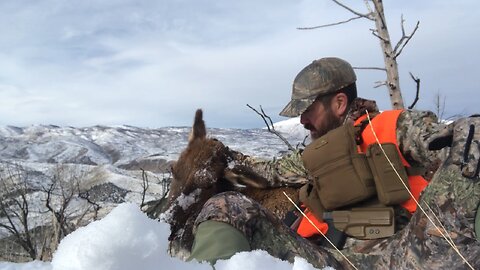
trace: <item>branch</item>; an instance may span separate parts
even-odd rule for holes
[[[274,134],[282,140],[287,146],[290,151],[294,151],[295,149],[279,132],[275,130],[273,123],[270,117],[266,114],[261,106],[260,105],[261,113],[259,112],[254,108],[248,104],[247,105],[247,106],[259,115],[261,116],[266,125],[269,132]],[[271,124],[268,123],[266,119],[268,119],[270,123]]]
[[[356,16],[358,17],[354,17],[347,20],[334,23],[327,24],[318,26],[310,27],[297,27],[297,30],[310,30],[327,27],[334,26],[347,23],[354,20],[361,18],[363,17],[361,16]]]
[[[347,10],[356,15],[360,17],[362,17],[371,20],[375,20],[370,17],[371,13],[365,14],[363,14],[354,10],[347,6],[343,4],[336,0],[332,0],[333,2]]]
[[[387,71],[386,68],[376,67],[353,67],[353,69],[362,70],[376,70],[385,71],[385,72]]]
[[[100,211],[101,206],[95,202],[90,199],[90,196],[89,191],[87,191],[83,193],[79,193],[78,196],[79,197],[85,200],[90,204],[93,205],[94,211],[93,221],[94,220],[96,220],[98,213],[99,209]]]
[[[373,35],[379,39],[384,42],[388,42],[388,40],[384,38],[377,34],[378,31],[374,29],[370,29],[371,33],[372,31],[372,35]]]
[[[50,212],[55,213],[54,209],[52,208],[50,203],[51,201],[51,196],[54,188],[56,184],[56,182],[55,177],[48,189],[44,187],[42,189],[46,192],[47,196],[45,203],[45,205]]]
[[[410,35],[407,35],[405,34],[404,23],[403,15],[402,14],[401,20],[402,36],[401,38],[396,45],[393,51],[394,53],[394,59],[396,59],[401,53],[410,40],[416,32],[419,26],[419,21],[417,21],[417,23],[414,29]]]
[[[410,71],[409,73],[411,77],[416,83],[416,96],[413,103],[407,108],[409,109],[413,109],[416,104],[417,103],[419,99],[420,85],[420,80],[419,78],[414,76]]]
[[[140,206],[140,210],[144,205],[145,207],[145,201],[146,193],[149,187],[149,183],[148,176],[144,169],[142,168],[140,168],[142,172],[142,197]]]
[[[387,85],[387,81],[378,81],[374,83],[377,84],[373,87],[375,88],[378,88],[382,86],[386,86]]]
[[[369,0],[364,0],[364,2],[369,12],[369,14],[373,14],[372,8],[371,7],[369,3]]]
[[[297,144],[297,150],[301,144],[302,146],[305,147],[306,147],[306,142],[307,138],[311,135],[306,135],[303,140],[302,142]]]
[[[15,228],[1,223],[0,224],[0,228],[3,228],[9,231],[9,233],[15,236],[18,232],[17,232],[13,229]]]
[[[165,177],[165,174],[163,174],[162,179],[160,182],[162,185],[162,198],[160,199],[166,198],[167,194],[168,195],[170,188],[170,184],[172,175],[172,171],[170,170],[168,170],[168,177]]]

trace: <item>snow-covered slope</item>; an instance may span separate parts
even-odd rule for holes
[[[157,175],[151,176],[161,180],[168,171],[172,162],[186,146],[190,129],[186,127],[170,127],[154,129],[141,128],[129,126],[118,126],[114,127],[98,126],[82,128],[62,127],[47,125],[37,125],[22,128],[9,126],[0,127],[0,164],[20,165],[29,174],[29,183],[33,189],[41,189],[46,186],[58,170],[60,164],[65,169],[81,176],[81,187],[86,190],[98,185],[110,183],[124,190],[122,197],[118,202],[127,201],[126,197],[134,201],[140,198],[142,176],[140,168]],[[232,149],[254,156],[267,159],[284,154],[287,150],[287,146],[276,136],[263,129],[208,129],[209,136],[217,138]],[[288,134],[284,134],[294,145],[303,140],[303,135],[296,137],[299,133]],[[152,183],[149,190],[151,197],[162,193],[158,185]],[[281,124],[276,128],[281,131],[293,130],[292,125]]]
[[[168,256],[167,252],[168,244],[169,226],[164,223],[155,221],[150,219],[138,209],[138,206],[131,204],[121,204],[103,219],[92,223],[85,227],[81,228],[64,238],[54,256],[52,263],[33,262],[24,264],[0,263],[1,270],[82,270],[126,270],[139,269],[148,270],[167,269],[200,270],[213,269],[210,265],[204,262],[200,263],[195,261],[187,262]],[[255,251],[238,253],[228,260],[219,260],[215,265],[215,269],[222,270],[248,269],[253,270],[273,269],[280,270],[311,270],[316,269],[302,258],[296,258],[293,264],[271,257],[266,251],[256,250]]]
[[[104,216],[120,203],[127,202],[140,203],[142,199],[142,173],[141,168],[146,170],[150,183],[147,192],[146,201],[160,198],[164,193],[164,186],[161,181],[169,176],[168,171],[172,162],[186,146],[190,129],[186,127],[171,127],[152,129],[127,126],[98,126],[82,128],[64,127],[49,125],[37,125],[26,127],[18,127],[8,126],[0,127],[0,172],[5,172],[13,168],[21,168],[27,179],[29,205],[32,207],[30,229],[51,223],[51,216],[45,208],[46,195],[44,191],[57,177],[78,179],[80,190],[101,207],[99,217]],[[231,148],[249,155],[267,159],[280,156],[287,152],[287,147],[284,142],[264,129],[208,129],[208,135],[218,139]],[[293,121],[276,123],[276,127],[294,146],[303,141],[305,135],[298,132]],[[73,215],[89,205],[80,198],[74,198],[68,211]],[[59,205],[60,195],[53,193],[52,203]],[[7,235],[5,230],[0,229],[0,239]],[[5,217],[0,216],[0,222],[5,222]],[[0,248],[0,261],[2,256]]]
[[[176,159],[181,150],[185,147],[190,129],[186,127],[174,127],[154,129],[150,129],[127,126],[110,127],[104,126],[98,126],[83,128],[63,127],[38,125],[22,128],[9,126],[0,128],[0,158],[4,160],[18,160],[41,163],[68,163],[92,165],[102,165],[109,164],[120,166],[128,164],[135,160],[151,158],[169,160]],[[285,145],[273,135],[262,129],[208,129],[209,135],[219,139],[232,148],[246,153],[263,157],[270,157],[278,154],[285,149]],[[288,139],[294,143],[303,139],[304,135],[300,130],[301,126],[297,125],[291,120],[286,120],[275,124],[276,129],[285,133]]]
[[[296,118],[292,118],[274,123],[274,125],[275,129],[281,132],[291,138],[296,138],[293,140],[302,140],[307,136],[309,136],[309,131],[304,128],[300,123],[300,118],[298,117],[294,117]]]

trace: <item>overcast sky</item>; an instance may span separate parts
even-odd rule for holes
[[[276,115],[290,99],[292,82],[298,72],[315,59],[330,56],[342,57],[354,66],[382,66],[383,60],[378,41],[370,32],[374,22],[358,20],[339,26],[309,31],[300,31],[295,28],[331,23],[350,18],[351,14],[329,0],[245,0],[239,1],[221,0],[121,0],[83,1],[63,0],[1,0],[0,6],[0,125],[24,126],[34,124],[48,124],[78,126],[125,124],[144,127],[190,126],[196,108],[203,108],[208,127],[263,127],[263,121],[245,105],[261,106],[276,121],[286,119]],[[401,85],[407,106],[414,100],[415,84],[410,78],[408,71],[421,78],[422,90],[417,108],[435,110],[434,98],[438,93],[446,99],[446,116],[479,112],[479,86],[480,3],[476,0],[450,1],[385,0],[386,15],[394,42],[400,38],[400,15],[404,15],[406,31],[411,31],[419,19],[420,28],[399,58]],[[358,70],[359,96],[376,99],[382,109],[391,108],[386,88],[374,88],[375,82],[386,79],[382,71]],[[363,1],[344,1],[360,12],[367,12]]]

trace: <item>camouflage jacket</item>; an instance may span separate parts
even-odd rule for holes
[[[444,151],[432,151],[428,149],[429,144],[441,131],[445,129],[445,125],[440,123],[434,113],[427,111],[406,110],[400,114],[397,124],[397,140],[399,148],[405,159],[414,167],[422,167],[426,168],[426,173],[425,177],[429,179],[439,165],[444,155]],[[296,186],[308,183],[309,176],[305,168],[301,157],[303,149],[298,149],[278,159],[268,160],[262,160],[238,153],[235,164],[250,168],[255,173],[267,179],[272,187],[285,186]],[[352,104],[349,112],[344,123],[351,123],[363,115],[367,109],[371,113],[379,111],[374,101],[357,98]]]
[[[467,269],[467,263],[472,264],[471,269],[480,269],[480,243],[474,230],[475,215],[478,211],[480,196],[480,179],[478,175],[480,154],[478,138],[480,138],[480,118],[467,118],[458,120],[448,127],[438,123],[435,115],[430,112],[411,111],[405,110],[398,119],[396,136],[399,148],[405,158],[412,165],[423,165],[436,171],[429,185],[424,191],[421,201],[422,211],[416,211],[405,228],[389,238],[362,241],[348,245],[342,252],[359,269]],[[275,257],[292,261],[296,255],[302,257],[318,268],[332,266],[338,269],[351,269],[344,258],[337,252],[328,248],[319,247],[300,237],[287,227],[278,218],[255,201],[237,192],[224,192],[210,198],[204,205],[195,221],[197,225],[207,220],[224,222],[241,232],[246,237],[251,249],[263,249]],[[247,166],[259,175],[269,179],[271,186],[296,185],[308,182],[309,178],[301,158],[301,149],[280,159],[269,161],[263,161],[237,153],[233,166]],[[365,108],[370,111],[377,108],[373,102],[362,100],[357,100],[345,121],[353,121],[361,115]],[[429,151],[432,142],[436,142],[447,134],[453,133],[450,143],[438,143],[442,146],[451,145],[447,151]],[[436,170],[441,161],[440,169]],[[477,170],[472,174],[472,168]],[[469,152],[467,148],[474,148]],[[448,155],[443,159],[444,153]]]

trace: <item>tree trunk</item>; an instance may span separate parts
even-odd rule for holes
[[[399,82],[398,66],[395,57],[395,53],[393,50],[390,38],[385,19],[383,4],[382,0],[373,0],[375,8],[375,20],[377,32],[380,40],[380,44],[384,52],[383,56],[384,56],[385,67],[387,71],[387,77],[386,86],[388,87],[389,91],[390,98],[393,109],[404,109],[404,105]]]

